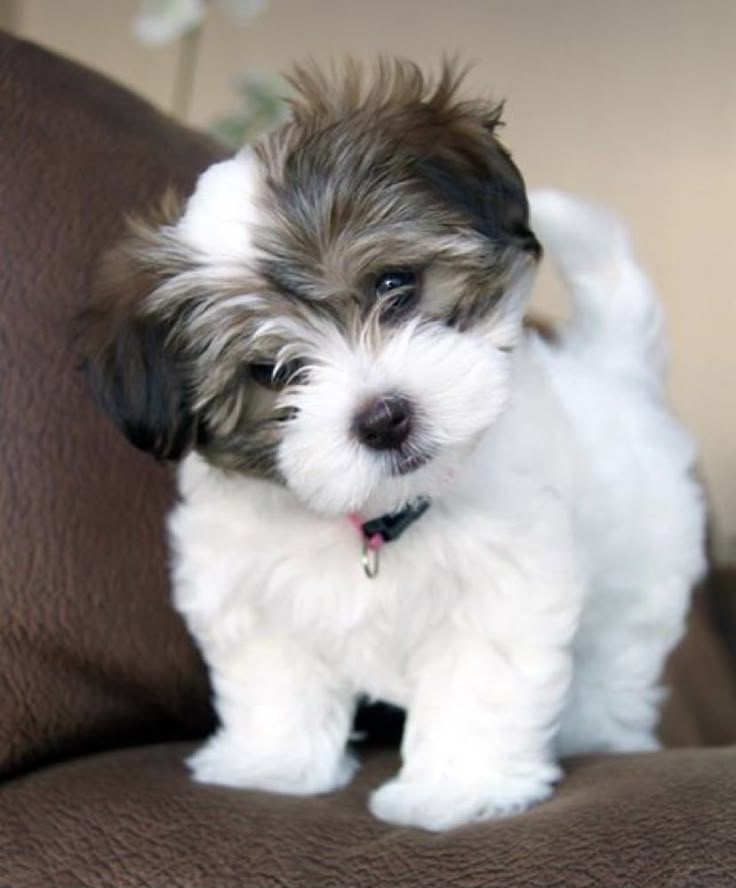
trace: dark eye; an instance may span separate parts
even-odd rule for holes
[[[271,389],[283,388],[290,380],[292,376],[298,372],[299,368],[299,364],[295,361],[279,365],[277,370],[274,364],[263,363],[253,364],[249,365],[249,372],[252,379],[258,384]]]
[[[375,290],[376,296],[381,297],[398,290],[402,290],[408,288],[415,288],[416,284],[416,276],[414,272],[407,270],[390,270],[381,273],[377,278],[375,284]]]
[[[401,269],[383,271],[376,277],[374,285],[374,293],[377,298],[385,301],[385,305],[382,309],[382,318],[387,319],[392,319],[399,316],[414,305],[418,298],[418,283],[416,273],[410,270]]]

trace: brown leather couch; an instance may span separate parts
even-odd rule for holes
[[[219,150],[203,137],[185,130],[115,85],[69,62],[6,35],[0,37],[0,728],[0,884],[4,888],[180,888],[382,886],[497,888],[619,888],[736,886],[736,746],[735,667],[711,619],[711,589],[701,593],[686,640],[670,665],[673,690],[662,728],[669,750],[654,754],[592,757],[567,762],[567,778],[553,799],[520,816],[437,835],[380,824],[365,811],[367,792],[397,766],[396,750],[376,748],[391,732],[374,711],[363,717],[375,742],[363,752],[364,767],[351,787],[329,797],[298,799],[193,784],[182,762],[194,742],[213,727],[205,671],[180,622],[168,605],[162,518],[172,495],[169,471],[130,448],[92,406],[75,363],[72,320],[83,302],[92,260],[119,232],[124,213],[152,202],[168,184],[186,190]],[[719,579],[722,601],[734,586]]]

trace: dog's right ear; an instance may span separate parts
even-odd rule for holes
[[[147,253],[147,245],[141,229],[126,236],[121,243],[104,256],[95,275],[90,302],[81,315],[79,333],[83,367],[96,401],[133,445],[161,459],[179,459],[193,446],[196,432],[185,362],[172,340],[172,332],[178,318],[153,311],[148,303],[149,298],[166,277]]]

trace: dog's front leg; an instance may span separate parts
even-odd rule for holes
[[[561,773],[551,754],[551,739],[558,721],[569,681],[570,661],[565,645],[535,644],[520,638],[500,644],[484,633],[455,628],[437,632],[422,648],[413,665],[416,676],[402,749],[404,763],[399,775],[374,792],[370,806],[375,815],[387,821],[434,830],[446,829],[468,822],[519,812],[547,796]]]
[[[259,628],[229,645],[202,646],[209,665],[215,704],[221,723],[219,730],[188,762],[198,781],[298,795],[329,792],[347,783],[355,770],[355,762],[346,752],[346,744],[353,716],[354,702],[348,687],[313,650],[300,640]]]

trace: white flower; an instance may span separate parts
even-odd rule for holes
[[[140,42],[152,46],[161,46],[174,41],[201,25],[206,15],[207,7],[207,0],[140,0],[138,12],[133,21],[133,33]],[[264,10],[269,0],[218,0],[219,4],[240,24],[244,24]]]

